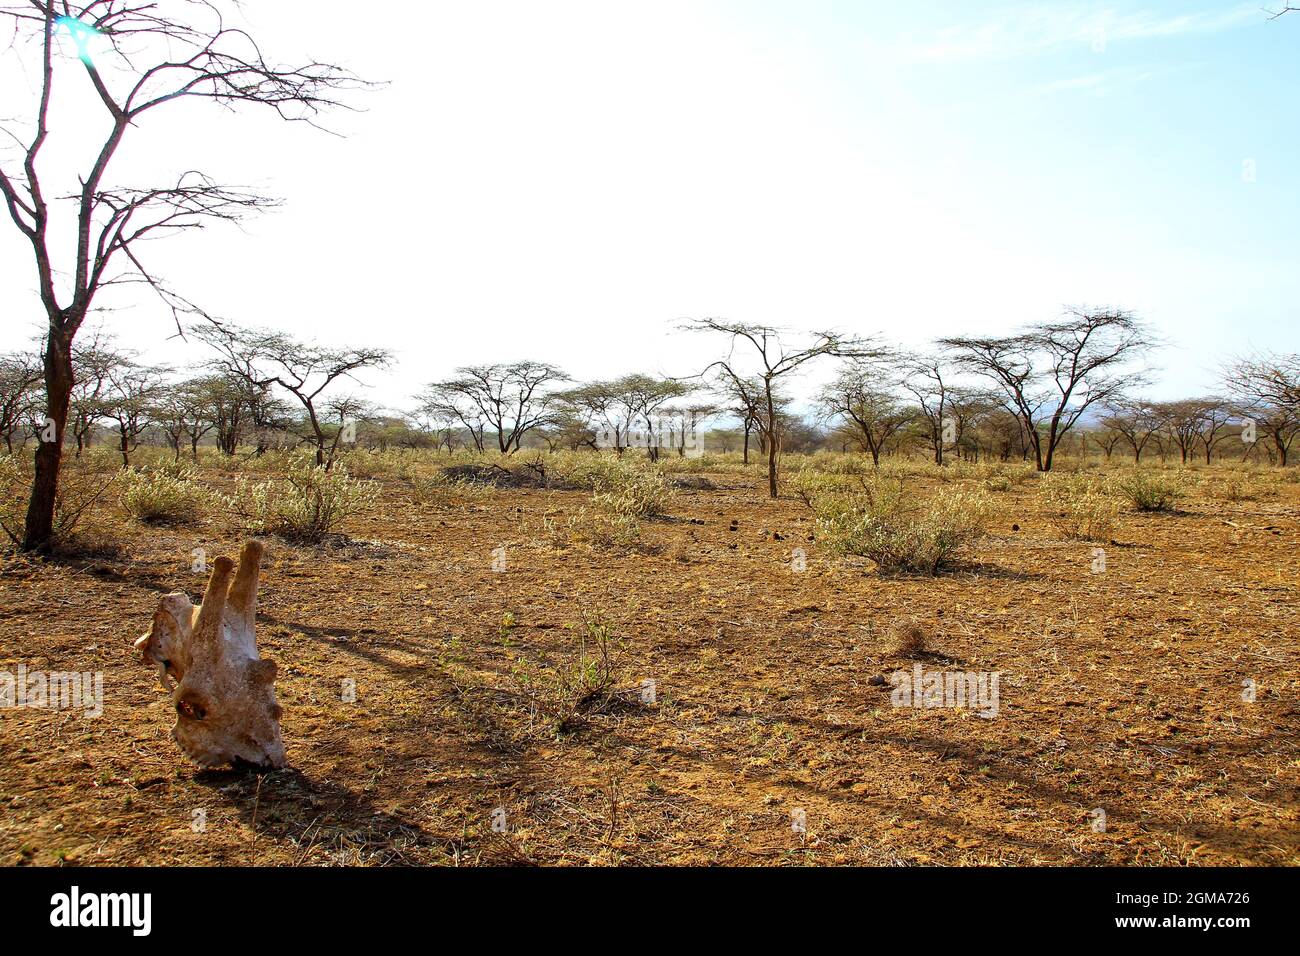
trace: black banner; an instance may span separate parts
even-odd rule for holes
[[[986,941],[1141,937],[1145,940],[1199,936],[1226,946],[1261,928],[1275,933],[1295,923],[1282,907],[1296,893],[1295,870],[1269,869],[753,869],[556,870],[516,869],[15,869],[0,870],[0,915],[13,943],[30,936],[87,943],[97,936],[128,945],[202,939],[234,933],[267,944],[280,939],[290,943],[400,940],[421,925],[447,932],[486,928],[493,936],[550,937],[565,925],[595,946],[606,932],[625,938],[630,927],[649,933],[695,923],[723,924],[729,932],[766,934],[788,928],[802,933],[843,932],[845,920],[858,922],[868,937],[910,925],[919,939]]]

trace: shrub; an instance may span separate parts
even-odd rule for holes
[[[839,473],[818,469],[806,462],[787,484],[787,488],[800,500],[809,507],[815,508],[817,499],[829,495],[850,493],[876,481],[875,476],[869,479],[854,473]]]
[[[804,469],[830,474],[850,476],[863,476],[872,474],[876,469],[871,459],[865,455],[819,451],[806,459]]]
[[[894,654],[905,657],[916,657],[925,653],[928,641],[926,630],[915,622],[900,622],[892,631],[891,638]]]
[[[179,468],[174,467],[127,475],[120,501],[127,514],[145,523],[189,523],[198,519],[204,512],[210,500],[209,491],[193,479],[196,471],[193,467]]]
[[[583,725],[591,715],[608,713],[622,698],[618,690],[621,670],[618,659],[618,639],[612,626],[598,616],[575,628],[576,639],[560,660],[533,662],[523,658],[516,659],[512,668],[512,677],[535,722],[539,722],[550,732],[557,734],[573,731]]]
[[[817,535],[837,553],[864,556],[874,561],[882,572],[909,571],[935,574],[963,548],[984,535],[991,508],[986,494],[956,489],[942,489],[927,500],[920,501],[899,482],[880,480],[865,485],[863,492],[850,496],[826,496],[813,502],[817,517]]]
[[[358,448],[349,450],[336,456],[335,461],[344,463],[350,475],[363,479],[383,477],[392,477],[398,479],[407,479],[412,477],[417,455],[415,451],[409,449],[391,448],[384,450]]]
[[[674,494],[664,475],[658,469],[637,467],[620,461],[617,467],[608,469],[594,476],[592,502],[599,509],[615,518],[636,520],[662,515]]]
[[[464,507],[475,501],[480,501],[491,496],[494,490],[491,484],[451,478],[441,472],[437,472],[431,475],[416,475],[411,478],[411,499],[417,506],[438,510],[445,510],[457,507]]]
[[[11,455],[0,455],[0,526],[9,537],[16,543],[22,540],[25,523],[25,516],[30,490],[30,478],[20,464],[17,458]]]
[[[1127,475],[1114,479],[1114,487],[1126,497],[1136,510],[1147,512],[1162,512],[1173,511],[1183,492],[1182,484],[1178,479],[1152,471],[1139,469]]]
[[[168,458],[148,467],[147,471],[163,474],[178,479],[192,480],[196,478],[199,470],[196,462],[183,458]]]
[[[1104,483],[1098,479],[1082,474],[1063,474],[1052,474],[1043,481],[1040,492],[1050,513],[1050,521],[1057,531],[1066,539],[1097,541],[1110,540],[1120,505],[1107,493]]]
[[[1210,486],[1207,490],[1208,496],[1215,500],[1231,503],[1238,503],[1248,501],[1255,501],[1262,497],[1270,496],[1270,489],[1261,489],[1255,486],[1250,475],[1229,473],[1225,475],[1220,483]]]
[[[634,516],[584,508],[562,522],[551,516],[543,517],[543,534],[552,548],[563,549],[575,542],[606,548],[630,548],[637,545],[641,537],[641,521]]]
[[[255,534],[274,534],[289,540],[313,543],[334,532],[347,517],[375,501],[378,495],[378,486],[372,482],[353,479],[343,466],[337,464],[329,471],[307,459],[298,459],[292,463],[285,478],[257,483],[241,479],[236,484],[234,493],[227,501],[233,513],[241,519],[246,530]]]

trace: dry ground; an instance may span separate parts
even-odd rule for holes
[[[543,517],[571,514],[589,499],[579,491],[503,490],[453,509],[420,513],[401,480],[384,478],[381,504],[346,525],[350,539],[305,548],[271,540],[264,570],[259,631],[263,652],[277,660],[290,770],[264,775],[196,770],[170,740],[170,702],[131,649],[162,593],[184,588],[197,600],[204,581],[189,570],[192,548],[234,555],[240,539],[219,516],[191,530],[125,525],[122,557],[35,562],[8,555],[0,573],[0,669],[103,670],[106,700],[102,718],[48,710],[0,710],[0,863],[15,864],[537,863],[542,864],[1300,864],[1300,666],[1300,484],[1280,484],[1272,498],[1232,505],[1193,497],[1180,515],[1123,515],[1102,574],[1091,573],[1092,545],[1057,539],[1028,481],[998,495],[1006,508],[986,545],[961,570],[936,577],[887,577],[833,559],[809,538],[813,520],[798,500],[766,501],[756,473],[713,474],[716,490],[682,491],[665,519],[646,523],[644,548],[626,553],[578,546],[556,551],[544,540]],[[657,681],[655,706],[628,705],[559,737],[529,723],[527,710],[502,693],[517,662],[561,657],[584,620],[601,613],[621,635],[621,684]],[[932,632],[926,669],[1001,672],[1001,714],[990,720],[959,710],[897,710],[874,678],[914,664],[891,651],[890,628],[911,617]],[[807,571],[792,571],[791,548],[807,549]],[[505,807],[508,833],[491,831],[494,808]],[[1093,832],[1090,811],[1105,810],[1107,831]],[[494,572],[492,550],[505,545],[506,571]],[[806,812],[806,834],[791,830],[794,809]],[[344,679],[356,681],[356,702],[341,700]],[[1241,698],[1246,679],[1259,687],[1253,704]]]

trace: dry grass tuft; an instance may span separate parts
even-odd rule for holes
[[[927,632],[918,622],[912,621],[898,623],[894,628],[891,635],[892,648],[895,655],[902,657],[917,657],[926,652],[929,642],[929,636]]]

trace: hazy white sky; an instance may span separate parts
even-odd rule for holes
[[[1149,320],[1166,340],[1159,396],[1206,391],[1221,358],[1253,349],[1297,349],[1300,134],[1294,121],[1300,75],[1300,13],[1270,23],[1258,3],[896,4],[869,2],[425,2],[398,17],[355,2],[278,0],[245,4],[248,26],[276,59],[332,59],[387,85],[355,99],[366,111],[332,118],[342,139],[260,116],[186,107],[152,114],[124,145],[112,181],[135,186],[190,168],[285,198],[284,208],[237,228],[222,226],[148,248],[148,259],[175,287],[216,315],[331,342],[387,345],[400,356],[393,371],[366,376],[369,399],[400,408],[422,385],[461,364],[527,358],[554,362],[582,379],[639,371],[692,374],[718,355],[722,343],[674,329],[685,317],[713,315],[803,329],[831,327],[917,345],[946,333],[1008,330],[1074,303],[1122,306]],[[0,350],[22,346],[41,326],[29,250],[7,221],[0,228]],[[150,359],[185,366],[206,358],[199,343],[174,341],[169,315],[142,293],[115,297],[104,323]],[[70,192],[100,118],[88,85],[68,64],[48,149]],[[31,83],[12,51],[0,54],[0,117],[30,114]]]

